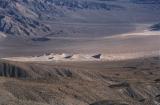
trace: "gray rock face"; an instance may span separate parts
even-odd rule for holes
[[[89,105],[127,105],[129,104],[115,102],[114,101],[102,100],[104,101],[99,101],[92,104]]]
[[[155,4],[159,5],[160,1],[158,0],[131,0],[132,2],[140,4]]]
[[[0,0],[0,31],[11,35],[15,35],[21,36],[19,35],[26,36],[35,36],[41,34],[45,34],[48,32],[50,32],[50,27],[45,24],[41,22],[39,22],[41,18],[42,19],[52,19],[56,16],[64,16],[64,10],[87,9],[97,10],[101,9],[105,10],[116,9],[122,9],[122,7],[120,6],[114,5],[93,1],[88,1],[80,0],[82,1],[72,0],[28,0]]]
[[[52,22],[57,22],[57,20],[61,20],[58,18],[62,18],[61,22],[62,21],[69,21],[67,20],[73,21],[73,20],[77,22],[76,19],[83,18],[79,22],[84,21],[91,20],[93,19],[88,18],[85,20],[82,20],[88,16],[85,14],[91,14],[91,17],[95,16],[93,21],[97,21],[99,22],[102,20],[97,16],[104,17],[99,14],[101,12],[107,17],[113,17],[113,21],[117,21],[118,20],[114,20],[115,17],[112,16],[113,11],[113,14],[119,14],[114,11],[122,11],[127,12],[126,9],[131,10],[129,9],[128,8],[128,3],[143,4],[153,4],[151,8],[152,9],[155,5],[159,5],[159,2],[155,0],[126,0],[125,2],[122,0],[0,0],[0,32],[2,32],[8,35],[17,36],[27,37],[44,36],[48,34],[53,33],[53,26],[48,25],[48,20],[50,24]],[[111,13],[105,13],[105,11],[111,11]],[[151,6],[147,6],[148,9]],[[123,19],[119,19],[120,22]],[[150,16],[146,16],[144,17],[148,17]],[[94,12],[94,14],[91,13]]]
[[[103,54],[99,54],[92,56],[93,58],[100,59],[102,55]]]
[[[22,69],[13,65],[12,65],[8,63],[0,63],[0,76],[8,77],[21,78],[27,78],[28,74]]]
[[[152,31],[159,31],[160,29],[160,23],[159,23],[157,24],[156,24],[150,27]]]
[[[38,34],[39,33],[47,32],[49,31],[49,27],[43,24],[38,21],[37,20],[36,14],[31,11],[18,2],[19,1],[13,0],[1,0],[0,3],[0,31],[7,34],[18,36],[22,35],[25,36],[34,36]]]

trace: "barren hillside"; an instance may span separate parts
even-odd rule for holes
[[[124,61],[116,62],[118,61],[110,62],[63,62],[59,63],[53,62],[39,62],[35,63],[29,62],[28,63],[5,61],[1,61],[0,66],[0,76],[1,74],[0,83],[0,92],[2,93],[0,96],[0,104],[3,105],[57,105],[158,105],[160,102],[160,83],[159,85],[160,79],[159,77],[160,73],[160,57],[153,57],[151,58],[139,59]]]

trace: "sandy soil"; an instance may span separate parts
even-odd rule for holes
[[[123,53],[119,54],[121,53],[115,54],[70,54],[66,53],[60,54],[56,54],[52,53],[47,55],[46,54],[39,56],[20,57],[14,57],[6,58],[2,58],[2,59],[10,61],[28,62],[38,62],[36,61],[43,62],[53,62],[57,61],[55,62],[67,61],[65,62],[70,61],[78,62],[85,61],[114,61],[125,60],[132,59],[143,58],[155,56],[160,56],[160,51],[155,51],[151,52],[148,53],[148,52],[131,53]],[[97,56],[99,57],[94,57]]]
[[[130,34],[132,35],[127,34],[127,36],[125,35],[119,35],[115,37],[103,38],[93,39],[95,38],[74,38],[51,38],[51,40],[44,42],[34,42],[29,40],[15,39],[5,39],[0,41],[0,56],[1,58],[8,57],[14,57],[29,56],[33,56],[42,55],[46,53],[51,53],[53,52],[59,54],[63,53],[86,54],[96,54],[100,53],[105,54],[113,54],[132,53],[137,53],[146,52],[151,53],[155,51],[159,51],[160,49],[160,38],[159,34],[157,35],[153,35],[155,33],[152,33],[152,35],[138,35],[139,34],[134,35]]]

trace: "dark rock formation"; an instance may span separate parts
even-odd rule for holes
[[[104,101],[100,101],[90,104],[91,105],[127,105],[129,104],[117,102],[113,101],[103,100]]]
[[[123,83],[117,83],[109,85],[110,88],[120,88],[129,87],[130,86],[129,83],[125,82],[121,82]]]
[[[156,5],[160,4],[160,1],[158,0],[129,0],[131,1],[138,4],[158,4]]]
[[[43,42],[51,40],[50,39],[45,37],[42,37],[38,38],[32,38],[32,41],[38,41]]]
[[[160,95],[156,95],[156,97],[155,98],[158,103],[160,103]]]
[[[98,54],[91,57],[94,57],[92,58],[100,59],[102,54]]]
[[[0,63],[0,76],[9,77],[22,78],[27,78],[28,76],[27,72],[24,70],[20,68],[15,66],[8,63]]]
[[[74,0],[29,0],[0,0],[0,31],[10,35],[19,36],[23,35],[23,37],[26,36],[40,36],[40,35],[49,33],[51,31],[49,26],[45,23],[45,24],[41,22],[40,23],[41,19],[48,20],[50,17],[50,19],[54,19],[57,16],[61,16],[61,17],[65,14],[64,11],[64,10],[69,9],[67,10],[84,9],[98,10],[101,9],[107,10],[116,9],[122,9],[122,7],[117,5],[112,4],[114,5],[98,2],[93,1],[89,1],[81,0],[82,1]]]
[[[160,29],[160,23],[158,24],[156,24],[150,27],[151,29],[151,31],[159,31]]]
[[[50,28],[42,23],[41,23],[36,19],[38,18],[37,14],[33,12],[28,8],[24,6],[17,0],[0,0],[0,31],[6,34],[14,36],[21,36],[22,34],[22,37],[29,36],[35,36],[39,34],[40,33],[45,33],[50,31]]]

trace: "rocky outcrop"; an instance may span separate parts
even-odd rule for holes
[[[85,23],[89,22],[101,24],[103,22],[100,18],[105,19],[104,22],[108,19],[109,19],[108,22],[123,22],[124,20],[120,18],[116,18],[114,14],[116,14],[123,11],[126,14],[131,11],[134,14],[144,9],[145,10],[146,8],[139,6],[138,5],[137,11],[133,11],[136,6],[135,4],[152,4],[156,5],[160,3],[155,0],[127,0],[125,5],[121,5],[125,2],[122,0],[69,0],[0,0],[0,32],[2,32],[8,36],[12,36],[33,37],[37,37],[35,36],[41,37],[49,35],[59,36],[60,35],[64,35],[66,36],[71,34],[69,33],[76,34],[74,33],[81,35],[79,31],[82,29],[76,30],[75,30],[73,25],[72,31],[66,27],[66,29],[62,28],[66,25],[61,26],[58,28],[56,24],[51,24],[54,23],[60,23],[71,22],[81,23],[85,22]],[[127,21],[125,22],[135,20],[132,16],[128,18],[123,16],[128,16],[123,14],[122,13],[122,17]],[[153,9],[160,9],[151,5],[151,6],[146,7],[148,8]],[[89,31],[88,29],[86,34],[84,29],[82,36],[88,34]],[[150,18],[150,16],[155,15],[154,17],[159,16],[155,14],[146,15]],[[110,17],[113,16],[113,20],[110,20],[109,16]],[[86,13],[87,14],[89,15],[92,17],[87,17]],[[145,13],[150,11],[147,9],[147,11],[144,11]],[[144,18],[144,19],[141,20],[149,20]],[[142,17],[144,16],[142,15],[139,16]],[[134,8],[128,7],[130,6]],[[103,23],[103,24],[107,24],[107,23]],[[98,32],[98,34],[102,34],[100,33]],[[93,21],[89,21],[92,20],[93,18]],[[158,15],[157,11],[156,12]]]
[[[160,23],[153,25],[150,27],[151,31],[159,31],[160,29]]]
[[[90,104],[91,105],[129,105],[129,104],[117,102],[115,101],[103,100],[104,101],[100,101]]]
[[[103,54],[96,54],[98,55],[94,55],[91,57],[98,59],[100,59],[102,55]]]
[[[160,2],[159,0],[129,0],[131,1],[138,4],[157,4],[157,6]]]
[[[103,2],[84,0],[79,1],[77,0],[0,0],[0,32],[2,32],[9,35],[15,36],[30,37],[41,36],[49,34],[52,31],[47,23],[43,23],[42,20],[48,21],[48,19],[53,20],[57,17],[66,17],[64,16],[68,14],[65,13],[66,9],[68,11],[83,10],[83,9],[90,10],[115,10],[124,9],[121,6],[113,4],[109,4],[105,2]]]
[[[27,78],[28,76],[27,72],[24,70],[11,64],[3,62],[4,63],[0,63],[0,76],[7,77],[21,78]]]
[[[42,23],[41,23],[36,19],[38,18],[37,14],[33,12],[16,0],[0,0],[0,31],[6,34],[14,36],[19,36],[24,35],[21,37],[30,36],[35,36],[39,34],[40,33],[46,33],[50,31],[50,28],[46,25]]]
[[[74,76],[75,78],[74,72],[73,74],[73,70],[66,68],[48,68],[48,65],[45,69],[45,65],[43,69],[40,66],[40,68],[35,65],[30,65],[26,63],[9,62],[5,61],[0,61],[0,76],[3,77],[8,77],[20,79],[32,79],[30,80],[37,79],[42,79],[46,80],[48,79],[52,79],[54,78],[56,80],[63,78],[72,78]]]

